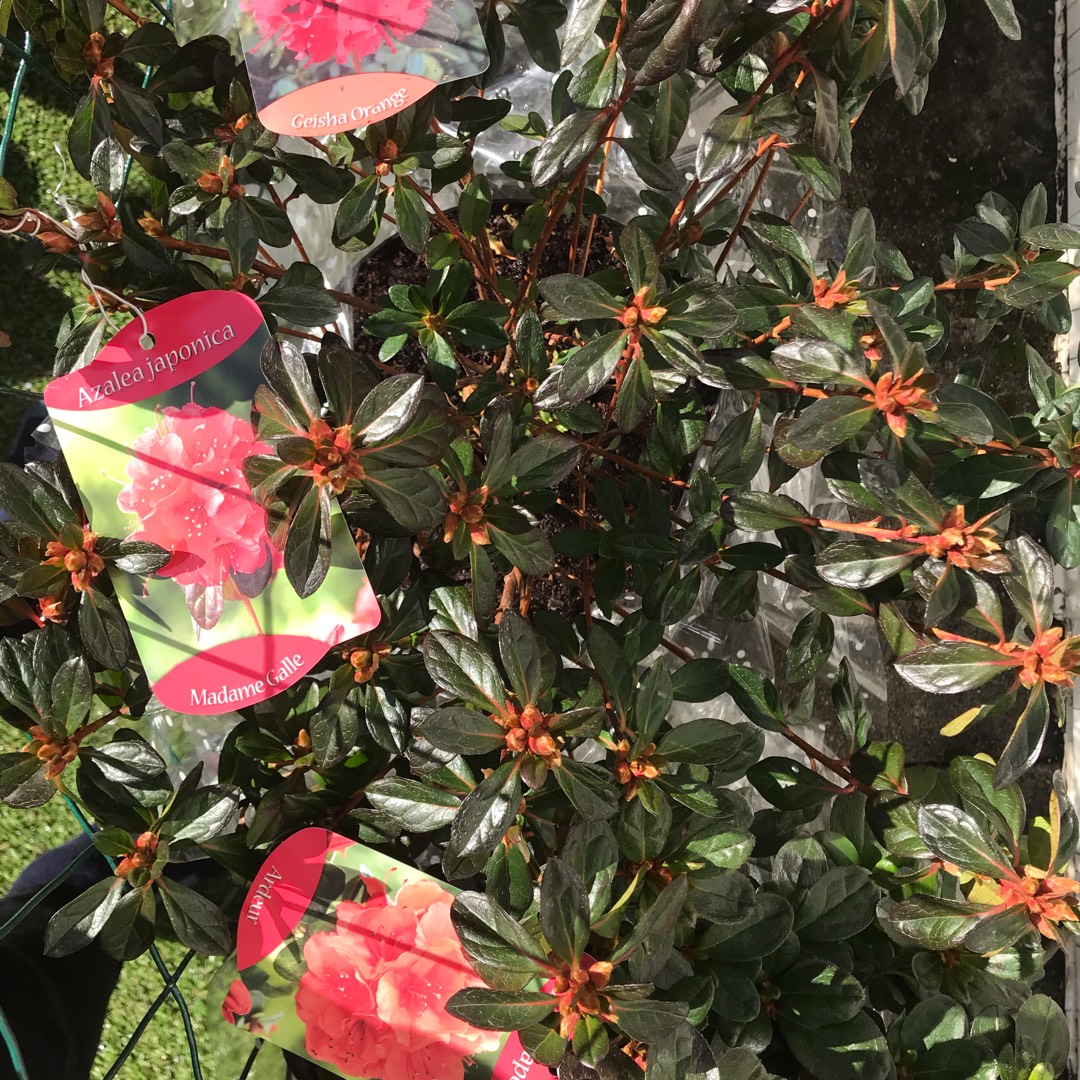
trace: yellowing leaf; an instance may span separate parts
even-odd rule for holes
[[[944,736],[949,737],[953,737],[962,733],[978,716],[981,711],[981,707],[974,707],[965,711],[947,723],[940,729],[940,733]]]

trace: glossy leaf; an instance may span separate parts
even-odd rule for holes
[[[940,858],[970,872],[985,875],[996,879],[1015,879],[1016,875],[1010,860],[975,819],[959,808],[945,804],[921,805],[918,815],[919,831],[928,848]]]

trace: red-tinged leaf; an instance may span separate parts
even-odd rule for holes
[[[559,402],[563,404],[575,404],[590,397],[606,384],[614,372],[623,351],[629,331],[617,330],[596,338],[569,356],[558,370],[557,382]]]
[[[1033,933],[1033,928],[1028,910],[1025,905],[1018,905],[989,915],[978,921],[966,937],[964,943],[965,948],[971,952],[983,955],[995,953],[1008,948],[1021,938]]]
[[[308,429],[307,423],[292,411],[274,391],[264,385],[256,390],[252,406],[252,416],[256,431],[261,440],[273,444],[285,438],[306,437]]]
[[[1020,536],[1005,544],[1015,572],[1004,579],[1004,585],[1018,612],[1037,637],[1053,623],[1053,610],[1054,564],[1048,553],[1028,536]]]
[[[940,951],[956,947],[975,926],[978,920],[991,910],[988,906],[955,901],[929,895],[916,895],[896,905],[889,913],[889,917],[901,932],[926,948]]]
[[[613,296],[603,287],[590,279],[573,274],[560,274],[545,278],[540,285],[541,295],[557,314],[567,319],[613,319],[620,315],[626,306],[624,301]]]
[[[1064,262],[1045,260],[1028,264],[1006,284],[994,290],[994,296],[1011,307],[1026,308],[1034,307],[1067,290],[1071,283],[1080,272],[1080,268]]]
[[[423,648],[424,662],[436,686],[490,714],[502,714],[506,712],[506,694],[501,675],[494,661],[480,645],[465,636],[445,631],[432,631],[426,636]]]
[[[966,642],[948,641],[931,644],[909,654],[896,663],[896,670],[906,681],[927,692],[939,694],[954,694],[975,688],[1015,668],[1017,662],[987,646]]]
[[[826,581],[839,587],[857,589],[866,589],[895,575],[911,564],[921,550],[905,543],[858,538],[852,538],[837,541],[821,552],[816,561],[819,574]]]
[[[262,504],[267,502],[283,484],[300,473],[297,467],[283,463],[279,458],[268,455],[253,455],[244,459],[243,470],[254,500]]]
[[[938,532],[946,510],[941,503],[932,495],[914,473],[895,462],[875,458],[859,461],[859,476],[868,491],[898,516],[910,523],[918,524],[924,532]]]
[[[969,872],[987,876],[997,880],[1017,880],[1017,874],[1009,859],[980,823],[958,807],[947,804],[929,804],[920,807],[918,813],[919,833],[930,850],[941,859]]]

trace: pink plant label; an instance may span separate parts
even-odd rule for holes
[[[249,890],[240,914],[235,973],[221,1010],[228,1021],[316,1063],[339,1076],[373,1080],[552,1080],[552,1071],[532,1059],[516,1034],[480,1030],[451,1015],[443,1006],[458,989],[485,985],[468,963],[449,915],[455,889],[415,869],[324,829],[308,828],[288,838],[270,854]]]
[[[239,0],[239,23],[259,118],[268,129],[283,134],[315,136],[364,128],[412,105],[440,84],[484,72],[489,62],[483,35],[471,0],[246,0]]]
[[[90,364],[51,382],[44,398],[92,529],[98,536],[119,538],[135,553],[141,541],[169,551],[169,561],[155,573],[139,574],[109,563],[112,582],[150,684],[166,708],[187,714],[215,715],[270,698],[303,678],[333,646],[376,627],[382,615],[341,512],[334,506],[332,566],[324,586],[310,598],[299,599],[282,570],[282,555],[269,540],[264,509],[254,500],[242,468],[245,457],[268,452],[250,423],[251,400],[262,380],[259,358],[270,337],[256,303],[238,292],[208,291],[183,296],[146,313],[148,340],[140,319],[123,328]]]

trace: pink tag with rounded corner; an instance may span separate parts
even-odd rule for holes
[[[259,118],[267,129],[282,134],[317,136],[363,128],[407,108],[442,83],[461,79],[483,72],[490,62],[472,0],[282,0],[239,0],[239,26]]]
[[[316,1063],[338,1076],[379,1080],[552,1080],[552,1070],[534,1061],[516,1034],[480,1030],[454,1017],[443,1007],[457,990],[485,985],[469,965],[449,916],[456,889],[409,866],[325,829],[307,828],[289,837],[270,854],[249,890],[242,909],[237,936],[236,973],[223,1004],[224,1019]]]
[[[243,459],[270,449],[258,440],[250,420],[251,400],[263,380],[258,360],[269,335],[257,304],[239,292],[204,291],[169,301],[124,327],[88,365],[51,382],[44,398],[95,536],[122,541],[133,554],[144,541],[172,552],[168,564],[151,574],[127,572],[111,559],[106,565],[150,684],[166,708],[187,714],[216,715],[269,698],[300,680],[334,645],[372,629],[380,621],[380,610],[341,512],[333,506],[333,564],[322,587],[307,599],[298,598],[282,569],[282,557],[268,537],[265,512],[253,497],[243,472]]]

